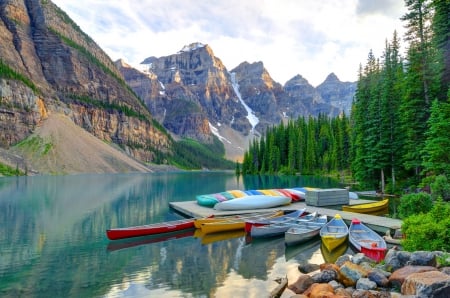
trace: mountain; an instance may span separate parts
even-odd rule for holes
[[[295,76],[283,85],[273,80],[262,61],[253,63],[243,62],[229,72],[219,58],[214,56],[212,49],[207,45],[196,42],[185,46],[177,53],[167,56],[146,58],[136,70],[119,59],[116,64],[128,84],[143,100],[153,115],[174,137],[191,138],[204,143],[212,143],[212,135],[217,136],[224,143],[228,159],[240,159],[251,140],[263,134],[267,128],[285,121],[303,116],[324,114],[335,117],[344,110],[348,114],[355,89],[355,83],[341,83],[333,73],[316,89],[307,80],[300,75]]]
[[[28,138],[48,121],[50,115],[63,114],[74,123],[105,143],[114,144],[132,158],[145,162],[154,162],[163,154],[170,154],[172,140],[165,130],[153,119],[146,106],[126,83],[112,61],[94,41],[88,36],[60,9],[50,1],[26,0],[9,0],[0,2],[0,35],[2,40],[0,48],[0,147],[8,148]],[[57,172],[64,173],[64,169],[56,169]],[[98,148],[107,156],[105,149]],[[54,150],[50,143],[48,150]]]
[[[335,74],[331,72],[327,77],[323,83],[319,85],[316,89],[324,101],[329,104],[337,108],[341,111],[345,111],[346,115],[350,115],[354,95],[356,91],[357,83],[355,82],[341,82]]]

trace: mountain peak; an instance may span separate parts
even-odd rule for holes
[[[333,82],[333,83],[336,82],[340,82],[339,78],[336,76],[334,72],[330,73],[327,77],[324,82],[330,83]]]
[[[188,45],[186,45],[177,53],[189,52],[206,46],[208,45],[199,42],[195,42]]]

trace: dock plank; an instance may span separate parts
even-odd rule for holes
[[[206,217],[211,215],[220,216],[226,215],[245,214],[260,212],[264,212],[276,210],[289,210],[307,208],[308,213],[317,211],[319,214],[326,215],[329,219],[335,216],[335,214],[339,213],[349,226],[352,219],[356,217],[357,218],[379,233],[384,233],[388,230],[396,230],[401,228],[402,221],[397,219],[366,214],[349,212],[327,208],[307,205],[305,202],[298,202],[287,205],[274,208],[233,211],[221,211],[198,205],[196,201],[186,201],[182,202],[169,202],[170,207],[186,216],[195,218]],[[350,205],[374,202],[370,200],[363,200],[360,199],[356,200],[350,200]]]

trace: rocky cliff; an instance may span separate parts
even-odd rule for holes
[[[44,122],[49,113],[63,113],[69,116],[72,121],[105,142],[112,142],[117,144],[132,156],[143,161],[155,161],[159,152],[169,152],[171,139],[155,122],[146,106],[126,83],[114,64],[98,45],[77,26],[66,14],[49,0],[6,0],[0,2],[0,84],[0,146],[7,148],[22,140],[34,132],[37,126]]]

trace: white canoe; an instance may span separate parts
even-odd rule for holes
[[[310,222],[315,220],[317,216],[317,212],[313,212],[313,213],[305,215],[299,218],[294,218],[289,221],[282,222],[278,223],[273,223],[268,225],[260,226],[253,226],[251,229],[250,234],[252,238],[271,237],[282,235],[290,228],[303,222]]]
[[[309,222],[302,222],[288,229],[285,233],[285,245],[292,245],[307,241],[314,237],[319,235],[321,229],[327,222],[327,215],[322,215],[318,217],[313,221]]]
[[[214,209],[219,210],[227,211],[236,210],[240,210],[259,209],[277,207],[277,206],[286,205],[291,203],[291,198],[283,196],[259,195],[250,195],[218,203],[214,207]]]

